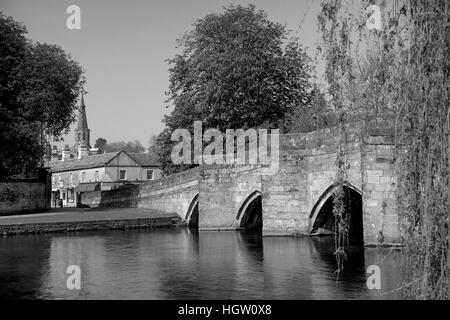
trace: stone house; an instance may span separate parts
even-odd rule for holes
[[[63,157],[62,160],[51,162],[47,165],[52,175],[52,188],[51,207],[59,206],[59,200],[62,200],[64,206],[77,206],[82,192],[88,192],[106,190],[111,190],[127,184],[139,184],[151,180],[159,179],[161,176],[161,170],[158,165],[153,162],[148,154],[144,154],[128,153],[124,151],[109,153],[88,156],[80,159],[72,159]]]

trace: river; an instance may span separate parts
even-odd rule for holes
[[[262,237],[259,233],[243,232],[200,232],[182,227],[174,230],[118,231],[91,233],[18,236],[0,238],[0,298],[29,299],[401,299],[400,291],[396,290],[400,285],[401,251],[388,249],[352,247],[347,248],[348,257],[344,271],[337,280],[332,238]],[[66,285],[67,277],[66,268],[71,265],[79,265],[81,273],[81,290],[69,290]],[[381,290],[368,290],[365,280],[371,275],[365,272],[369,265],[379,265],[381,273]]]

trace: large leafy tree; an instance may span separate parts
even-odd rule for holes
[[[76,100],[81,92],[84,82],[83,71],[79,64],[72,60],[70,56],[57,46],[32,42],[25,37],[27,32],[25,26],[0,13],[0,140],[0,177],[31,174],[42,164],[47,145],[47,138],[59,139],[70,130],[70,126],[74,121],[77,108]]]
[[[170,84],[168,92],[168,101],[174,109],[164,120],[167,128],[161,134],[158,144],[161,148],[161,163],[169,166],[163,168],[166,173],[179,170],[170,166],[170,132],[178,128],[192,128],[194,121],[203,121],[203,128],[215,128],[221,130],[243,128],[243,129],[260,127],[284,129],[283,124],[286,116],[308,101],[310,67],[308,58],[296,39],[286,42],[288,33],[284,25],[269,20],[265,12],[257,10],[251,5],[247,7],[237,6],[230,6],[221,14],[210,14],[194,23],[194,29],[186,34],[178,43],[183,51],[170,60]]]
[[[95,143],[95,148],[98,148],[98,153],[101,154],[105,152],[107,144],[107,140],[101,137],[97,139]]]
[[[127,142],[123,141],[108,143],[104,146],[104,151],[107,152],[112,152],[123,151],[131,153],[144,153],[146,150],[139,140],[135,140],[134,142],[132,141]]]

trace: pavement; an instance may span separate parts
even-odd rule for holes
[[[35,224],[44,223],[46,224],[50,223],[73,222],[96,221],[123,220],[132,219],[164,218],[177,217],[176,214],[167,213],[155,210],[138,208],[61,208],[57,208],[45,213],[8,216],[0,216],[0,226],[5,225]]]

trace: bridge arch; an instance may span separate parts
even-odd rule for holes
[[[199,195],[197,193],[191,201],[185,217],[185,220],[188,226],[198,226],[198,218],[199,214],[198,205],[198,199]]]
[[[250,194],[244,201],[240,207],[237,214],[236,218],[238,227],[246,229],[262,230],[262,193],[257,190]]]
[[[343,186],[344,191],[345,214],[350,214],[350,218],[349,241],[355,244],[359,244],[363,242],[363,220],[362,197],[362,192],[357,188],[346,181]],[[315,234],[319,231],[323,232],[326,231],[334,232],[334,224],[333,205],[334,195],[338,188],[337,184],[334,184],[325,190],[314,206],[310,214],[311,230],[311,234]]]

